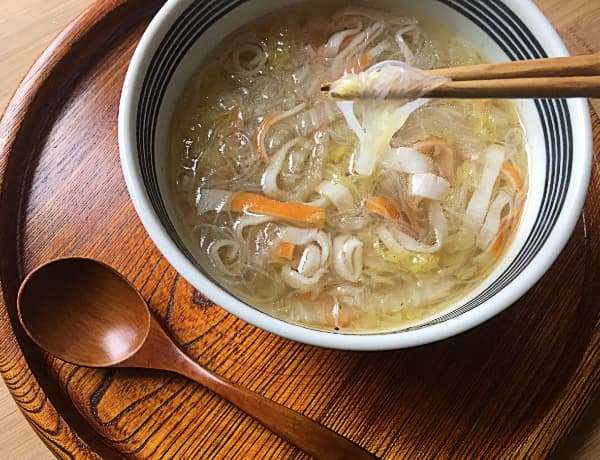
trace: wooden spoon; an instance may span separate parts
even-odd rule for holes
[[[206,387],[238,407],[277,434],[308,454],[320,459],[371,459],[376,458],[359,446],[307,417],[221,378],[199,365],[182,352],[152,316],[142,296],[124,277],[105,264],[90,259],[68,258],[53,261],[36,269],[23,281],[18,296],[18,312],[21,323],[32,340],[47,352],[73,364],[91,367],[127,367],[166,370],[183,375]]]

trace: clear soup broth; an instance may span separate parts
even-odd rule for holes
[[[326,12],[321,5],[291,7],[252,23],[224,40],[189,85],[177,108],[172,133],[172,181],[178,212],[194,243],[190,249],[203,269],[230,292],[252,306],[284,320],[323,330],[358,333],[392,330],[414,325],[433,317],[480,284],[502,256],[518,224],[527,193],[528,172],[524,132],[513,102],[486,100],[377,101],[336,103],[320,87],[349,73],[358,73],[381,61],[394,60],[425,69],[484,62],[475,47],[425,18],[415,18],[405,11],[388,12],[361,7],[332,8]]]

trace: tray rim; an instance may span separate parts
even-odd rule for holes
[[[74,427],[64,419],[59,407],[47,393],[44,386],[40,382],[39,375],[32,369],[31,364],[23,349],[22,339],[15,330],[6,308],[6,293],[2,275],[0,278],[0,372],[13,398],[21,410],[25,418],[40,438],[55,456],[74,455],[78,458],[96,458],[100,454],[105,458],[122,457],[117,451],[103,442],[103,437],[93,432],[95,442],[90,443],[85,427]],[[85,10],[58,35],[35,62],[15,91],[0,120],[0,213],[4,206],[2,198],[11,154],[22,135],[22,128],[31,109],[40,104],[38,98],[65,60],[79,52],[76,45],[79,40],[85,40],[87,36],[124,9],[140,7],[143,11],[151,10],[154,4],[160,5],[165,0],[151,0],[150,2],[141,0],[97,0]],[[30,391],[37,391],[44,397],[46,405],[55,411],[64,429],[78,442],[74,444],[63,439],[51,439],[25,409],[15,393],[17,389],[8,384],[11,377],[8,364],[22,361],[25,365],[25,372],[30,380]],[[54,118],[50,117],[41,123],[40,128],[41,133],[51,125]],[[80,71],[71,79],[64,83],[68,89],[84,71]],[[577,420],[571,420],[571,426],[561,438],[565,439],[576,425]],[[22,279],[22,264],[12,268],[17,271],[17,278]],[[22,203],[17,203],[16,208],[18,216],[22,216]],[[597,390],[600,385],[600,380],[593,384],[592,390]],[[145,20],[146,16],[137,19],[136,23],[140,24]],[[20,229],[20,222],[15,224],[17,235]],[[4,234],[4,229],[0,229],[0,243]],[[14,246],[19,250],[19,242]],[[62,101],[62,95],[56,99]],[[0,267],[0,274],[5,267]],[[0,265],[5,264],[0,259]]]
[[[23,340],[27,340],[14,327],[7,308],[7,290],[16,293],[15,286],[6,286],[2,274],[6,268],[4,261],[10,257],[1,257],[0,262],[0,373],[9,392],[25,419],[37,435],[55,457],[96,458],[124,458],[121,454],[106,443],[79,414],[73,414],[78,421],[84,421],[85,427],[78,423],[76,428],[66,420],[60,409],[60,404],[48,395],[48,391],[40,381],[40,374],[34,370],[29,358],[24,351]],[[53,79],[57,78],[56,74],[69,58],[85,57],[86,50],[78,48],[79,43],[88,39],[90,35],[108,25],[116,17],[118,24],[119,14],[126,15],[138,11],[142,13],[132,22],[139,25],[156,13],[165,0],[97,0],[86,8],[61,31],[34,62],[15,90],[0,118],[0,212],[4,211],[6,180],[9,175],[11,154],[21,140],[28,114],[40,109],[43,92],[56,84]],[[29,385],[28,392],[36,392],[43,398],[46,409],[56,413],[56,422],[66,431],[53,440],[29,413],[17,394],[19,387],[11,385],[11,368],[20,361],[24,366],[18,380],[27,379]],[[16,258],[20,263],[19,251],[20,219],[23,214],[23,193],[16,204]],[[81,68],[70,78],[61,80],[67,91],[90,66],[90,56],[86,57]],[[49,116],[39,124],[39,130],[43,135],[52,124],[56,111],[51,111]],[[19,280],[23,279],[22,266],[19,262],[14,269]],[[27,186],[27,170],[22,181],[21,193]],[[0,229],[0,242],[5,239],[5,226]],[[118,33],[109,36],[110,43],[119,37]],[[64,95],[55,96],[55,101],[64,102]],[[89,54],[96,54],[106,42]],[[37,153],[31,152],[28,161]],[[124,26],[117,24],[117,29]]]

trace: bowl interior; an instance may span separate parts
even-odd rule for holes
[[[194,262],[189,249],[193,244],[176,212],[169,184],[169,163],[171,120],[186,85],[210,53],[222,40],[244,24],[295,1],[239,0],[232,2],[216,1],[202,2],[171,0],[153,24],[133,60],[131,80],[137,83],[129,96],[135,116],[135,158],[123,160],[136,162],[134,170],[125,170],[125,176],[139,174],[139,183],[128,182],[137,209],[141,200],[150,205],[140,213],[145,225],[165,255],[192,284],[224,307],[254,324],[263,323],[271,330],[286,336],[307,337],[300,326],[294,326],[264,315],[238,301],[213,283]],[[573,117],[585,118],[580,101],[541,101],[524,100],[516,102],[527,136],[530,181],[528,197],[521,224],[503,259],[479,287],[432,319],[410,330],[431,329],[468,314],[486,302],[489,311],[477,317],[480,322],[513,302],[544,272],[567,240],[582,203],[582,189],[586,189],[589,163],[584,146],[580,149],[581,162],[574,162]],[[522,22],[537,18],[539,13],[529,2],[515,1],[496,2],[492,5],[475,0],[432,0],[417,2],[406,0],[373,0],[366,3],[370,6],[404,10],[408,16],[433,17],[460,37],[476,44],[485,58],[492,62],[566,54],[566,50],[547,23],[540,24],[535,34]],[[559,228],[561,235],[551,244],[547,244],[562,216],[564,226]],[[537,271],[530,268],[533,259],[540,265]],[[547,250],[545,259],[538,257],[543,246]],[[310,331],[308,335],[312,333],[341,336],[333,333]],[[170,239],[170,244],[156,240]],[[572,207],[564,211],[568,201]],[[299,327],[295,334],[288,331]]]

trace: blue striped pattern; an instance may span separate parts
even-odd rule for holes
[[[181,251],[193,264],[198,265],[178,236],[169,218],[159,191],[155,162],[155,136],[159,111],[168,85],[177,67],[185,55],[203,33],[225,15],[248,0],[211,0],[193,2],[176,21],[160,45],[151,62],[143,84],[137,115],[137,136],[138,154],[144,182],[150,200],[162,224]],[[573,150],[572,127],[566,100],[537,100],[535,104],[543,127],[546,146],[547,172],[542,204],[532,230],[522,248],[503,273],[485,290],[470,301],[449,313],[432,321],[412,329],[418,329],[444,322],[468,312],[490,299],[514,280],[540,251],[553,229],[564,204],[572,173]],[[548,57],[541,45],[524,23],[502,2],[479,0],[436,0],[450,7],[470,20],[491,37],[512,60]]]
[[[537,100],[535,102],[543,128],[546,145],[547,174],[541,208],[531,231],[525,243],[515,258],[501,275],[487,288],[475,298],[449,313],[416,328],[420,328],[447,321],[475,308],[491,298],[514,280],[539,252],[555,225],[565,200],[571,177],[573,146],[571,121],[566,101],[562,100]],[[465,1],[451,0],[437,0],[450,6],[472,21],[493,38],[510,59],[517,60],[548,57],[541,45],[519,18],[500,2],[487,2],[476,0]]]

